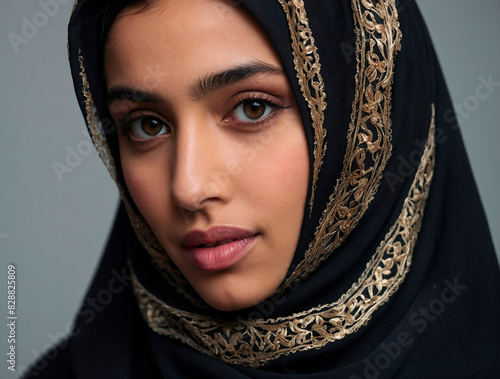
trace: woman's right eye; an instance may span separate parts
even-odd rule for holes
[[[142,115],[142,116],[135,117],[129,120],[124,120],[122,127],[123,131],[127,133],[131,138],[141,140],[148,140],[170,132],[170,129],[167,124],[158,118],[159,117]]]

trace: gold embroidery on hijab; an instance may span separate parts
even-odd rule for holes
[[[351,117],[351,121],[347,135],[347,147],[341,175],[322,215],[313,240],[310,244],[304,258],[280,287],[277,293],[291,287],[311,274],[335,249],[339,247],[354,228],[366,211],[380,184],[385,166],[391,155],[391,122],[390,118],[393,74],[395,55],[401,48],[401,34],[394,1],[366,1],[352,0],[357,39],[356,44],[357,74],[355,80],[355,95]],[[295,21],[290,20],[290,32],[297,29],[294,25],[305,18],[303,1],[290,1],[285,3],[295,11]],[[303,51],[307,51],[307,40],[303,39],[299,47],[291,45],[302,54],[303,61],[309,59]],[[285,0],[279,0],[283,5]]]
[[[327,105],[325,100],[326,96],[324,89],[324,82],[320,71],[321,67],[319,57],[309,24],[303,1],[299,0],[288,1],[278,0],[282,6],[286,15],[289,26],[290,34],[292,40],[291,45],[294,58],[294,64],[299,85],[303,96],[310,109],[310,113],[312,121],[312,126],[314,130],[313,173],[310,202],[309,204],[311,212],[314,204],[314,198],[316,189],[317,181],[327,147],[325,139],[327,131],[324,127],[324,111]]]

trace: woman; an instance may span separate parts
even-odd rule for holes
[[[343,2],[171,0],[122,4],[82,1],[76,5],[69,27],[70,60],[78,98],[93,141],[121,192],[122,206],[102,262],[79,316],[72,336],[36,365],[31,373],[49,377],[129,378],[182,377],[322,377],[329,378],[488,377],[498,374],[498,299],[499,269],[456,123],[449,121],[450,101],[422,20],[413,2]]]

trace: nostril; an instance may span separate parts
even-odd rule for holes
[[[186,223],[193,219],[195,211],[185,209],[185,208],[178,206],[177,207],[179,210],[183,219]]]

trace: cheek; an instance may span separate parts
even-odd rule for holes
[[[291,130],[284,130],[280,133],[275,135],[267,147],[261,152],[257,152],[258,169],[254,171],[255,177],[250,181],[254,184],[255,192],[260,194],[261,199],[269,210],[274,209],[283,216],[292,215],[297,219],[297,214],[302,216],[307,194],[309,179],[309,156],[307,142],[300,123],[300,128],[295,128]]]
[[[301,121],[292,122],[288,120],[268,141],[267,145],[254,145],[256,152],[254,161],[249,163],[242,176],[243,185],[240,190],[246,194],[247,208],[259,220],[259,224],[268,237],[269,249],[275,251],[276,259],[282,260],[284,267],[292,259],[300,234],[308,192],[310,167],[309,162],[309,151]]]
[[[163,190],[168,187],[168,174],[167,167],[163,167],[161,159],[140,159],[125,148],[120,147],[120,154],[123,173],[127,188],[135,204],[143,216],[152,228],[159,224],[163,223],[168,214],[167,210],[168,206],[168,191]]]
[[[124,175],[126,184],[129,192],[133,199],[135,203],[143,214],[145,209],[152,208],[154,202],[155,194],[154,187],[151,182],[151,175],[146,176],[138,170],[134,170],[134,168],[128,167],[126,170],[124,167]]]

